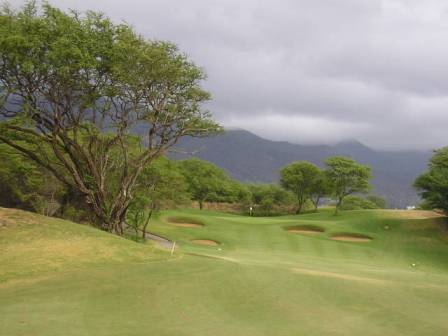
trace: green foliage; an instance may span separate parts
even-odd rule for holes
[[[0,144],[0,206],[22,208],[20,209],[30,210],[47,215],[52,215],[56,213],[60,206],[60,202],[63,192],[63,186],[54,178],[16,150],[4,144]]]
[[[325,172],[326,171],[320,171],[318,175],[314,179],[310,189],[310,200],[314,206],[314,210],[316,213],[321,199],[324,197],[331,195],[332,190],[332,186]]]
[[[188,203],[190,199],[190,195],[187,190],[188,185],[178,165],[174,162],[162,156],[151,165],[145,167],[139,177],[138,186],[135,193],[136,194],[131,202],[127,212],[127,223],[135,232],[136,237],[140,234],[144,238],[153,215],[156,215],[161,209],[174,208]]]
[[[365,198],[353,195],[349,195],[343,199],[342,203],[340,206],[340,210],[353,210],[372,209],[379,209],[380,207],[375,203]]]
[[[381,197],[377,195],[368,195],[365,199],[371,202],[377,206],[378,207],[376,208],[383,209],[387,208],[387,204],[385,200]]]
[[[205,136],[222,129],[212,120],[211,113],[203,108],[203,103],[210,99],[210,94],[202,88],[205,73],[169,42],[146,40],[125,23],[116,24],[99,13],[89,12],[82,14],[74,12],[64,12],[46,3],[40,7],[30,0],[23,9],[15,11],[5,5],[0,11],[0,114],[9,120],[0,122],[0,141],[17,150],[51,173],[62,183],[83,195],[85,203],[96,218],[95,223],[104,230],[122,233],[124,220],[142,170],[161,156],[183,136]],[[128,134],[137,129],[140,136],[137,140]],[[31,147],[22,145],[25,139]]]
[[[296,161],[284,167],[280,170],[281,179],[280,184],[287,190],[292,192],[296,195],[298,203],[298,208],[297,213],[301,213],[303,206],[305,203],[317,189],[318,184],[317,180],[321,173],[320,169],[315,165],[306,161]]]
[[[204,202],[232,202],[244,201],[249,197],[246,189],[237,182],[232,179],[221,169],[215,165],[209,162],[197,159],[189,159],[178,162],[187,182],[189,191],[193,200],[198,201],[201,210]]]
[[[424,200],[425,206],[426,208],[430,207],[444,210],[446,213],[448,210],[448,147],[443,148],[435,151],[435,153],[431,159],[429,165],[427,172],[418,177],[415,182],[414,185],[421,195]]]
[[[358,163],[354,160],[350,158],[338,156],[327,158],[325,162],[327,166],[326,173],[328,179],[331,185],[333,195],[337,200],[335,212],[337,214],[340,207],[345,197],[354,193],[365,193],[370,189],[369,180],[371,176],[371,171],[370,167]]]
[[[252,184],[246,185],[251,195],[251,205],[254,206],[253,215],[258,216],[267,216],[283,214],[289,212],[285,209],[293,207],[296,201],[295,195],[291,192],[286,190],[275,184]]]

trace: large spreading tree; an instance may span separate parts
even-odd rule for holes
[[[335,156],[327,159],[325,162],[327,166],[326,173],[329,182],[331,186],[332,193],[336,200],[335,214],[337,214],[346,196],[356,193],[366,193],[371,187],[368,180],[371,178],[371,171],[370,167],[360,164],[351,158],[339,156]]]
[[[212,119],[210,113],[201,107],[211,96],[200,87],[205,74],[171,43],[145,40],[126,24],[115,24],[102,15],[92,12],[82,15],[75,12],[66,13],[47,4],[39,7],[30,1],[24,8],[18,11],[5,7],[0,12],[0,112],[2,119],[0,126],[0,142],[6,144],[51,173],[64,184],[82,194],[96,219],[96,225],[105,230],[121,234],[128,209],[142,171],[184,136],[206,136],[220,129]],[[140,134],[139,144],[135,146],[135,138],[128,136],[132,131]]]

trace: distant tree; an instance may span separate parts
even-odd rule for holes
[[[435,151],[435,152],[429,163],[428,170],[416,179],[414,185],[421,195],[424,201],[424,205],[427,209],[429,207],[433,209],[441,209],[448,213],[448,147],[443,148]]]
[[[139,177],[138,186],[135,192],[135,196],[131,202],[127,214],[127,224],[134,229],[136,235],[141,234],[142,238],[146,238],[147,229],[153,216],[159,212],[162,208],[173,207],[186,203],[190,200],[190,196],[187,190],[188,185],[178,165],[164,157],[161,157],[152,164],[144,169]]]
[[[387,206],[386,200],[383,198],[377,195],[370,195],[366,197],[366,201],[367,200],[371,202],[376,205],[379,209],[385,209]]]
[[[345,197],[354,193],[362,193],[366,192],[370,189],[369,180],[371,176],[371,171],[370,167],[358,163],[354,160],[350,158],[338,156],[327,158],[325,162],[327,166],[326,173],[328,179],[331,185],[332,191],[332,195],[336,198],[337,204],[336,202],[335,214],[337,214]]]
[[[351,195],[347,195],[349,196],[345,197],[340,206],[341,211],[342,210],[352,210],[373,209],[379,209],[378,205],[371,201],[365,198],[359,197],[361,196]]]
[[[95,217],[95,224],[103,230],[122,234],[127,211],[133,198],[139,176],[146,167],[163,154],[183,136],[205,136],[220,130],[209,114],[201,105],[211,97],[201,87],[205,74],[171,43],[145,40],[124,23],[116,25],[100,14],[91,12],[84,15],[74,12],[66,13],[47,4],[39,8],[31,0],[21,11],[15,11],[5,6],[0,11],[0,115],[8,120],[0,122],[0,141],[19,151],[25,156],[50,172],[61,182],[81,194]],[[137,147],[133,146],[134,140],[128,134],[137,129],[141,137]],[[31,146],[23,146],[23,137]]]
[[[246,186],[250,192],[251,196],[251,206],[255,206],[254,213],[256,215],[263,215],[268,216],[280,213],[278,209],[282,207],[289,207],[293,205],[296,200],[295,195],[291,192],[284,189],[277,185],[273,184],[251,184]]]
[[[314,206],[314,211],[317,212],[318,208],[320,202],[323,197],[331,195],[332,189],[330,181],[329,181],[327,176],[324,171],[320,171],[313,181],[310,191],[310,199]]]
[[[283,187],[296,195],[298,204],[297,214],[300,214],[306,201],[311,198],[312,191],[315,186],[316,180],[320,174],[320,169],[315,165],[306,161],[296,161],[284,167],[280,171],[281,178],[280,182]]]
[[[198,202],[200,209],[203,209],[204,202],[209,201],[228,202],[232,202],[239,198],[237,196],[240,192],[235,183],[222,169],[211,163],[200,159],[187,159],[189,160],[184,160],[179,163],[188,185],[188,189],[192,197],[192,199]]]

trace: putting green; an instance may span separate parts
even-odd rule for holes
[[[317,214],[268,218],[255,218],[191,210],[166,212],[151,226],[150,231],[176,241],[179,247],[173,256],[149,244],[142,245],[88,227],[18,211],[0,210],[0,335],[207,335],[285,335],[448,335],[448,237],[444,218],[401,212],[397,214],[390,211],[350,211],[335,217],[328,211]],[[332,240],[333,235],[341,232],[366,235],[374,239],[367,244]],[[165,219],[170,217],[195,218],[205,225],[199,230],[172,225]],[[323,233],[311,235],[291,234],[285,227],[314,226],[325,229]],[[200,246],[191,241],[203,239],[218,241],[220,246]]]

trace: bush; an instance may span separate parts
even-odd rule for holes
[[[342,203],[340,207],[341,210],[353,210],[372,209],[378,209],[379,207],[378,205],[367,199],[357,196],[347,196]]]

